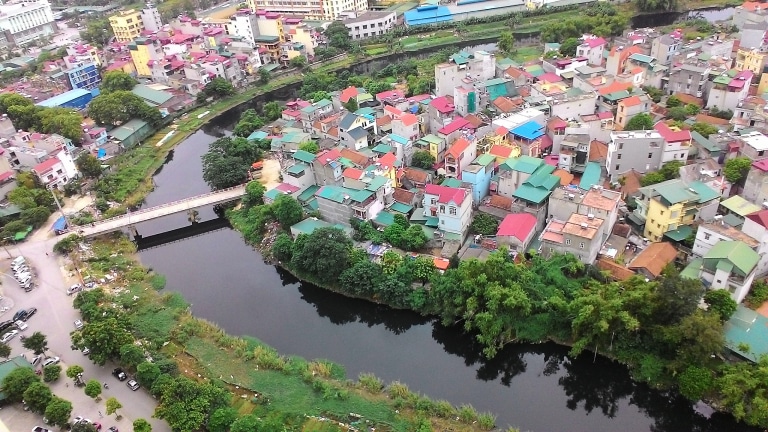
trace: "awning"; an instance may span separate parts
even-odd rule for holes
[[[682,241],[689,237],[693,232],[692,227],[685,225],[679,227],[675,230],[668,231],[664,235],[675,241]]]

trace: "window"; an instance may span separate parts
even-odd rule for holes
[[[650,221],[652,224],[655,223],[655,219],[651,219],[651,221]]]
[[[615,166],[615,170],[618,171],[620,169],[620,165],[618,164]]]
[[[664,211],[662,211],[664,210],[660,211],[660,215],[664,215]]]
[[[582,250],[585,246],[585,243],[584,242],[580,242],[580,247]]]
[[[705,233],[704,238],[705,240],[709,240],[711,238],[711,234],[709,233]]]
[[[457,214],[457,210],[456,207],[451,206],[450,208],[449,206],[449,214],[451,215],[455,215]]]
[[[436,204],[436,198],[432,198],[430,201],[430,204],[434,204],[432,205]]]
[[[441,205],[439,209],[440,213],[443,213],[444,215],[445,211],[445,206],[443,205]]]
[[[679,211],[675,211],[671,212],[671,218],[677,218],[679,214]]]
[[[619,154],[617,156],[617,160],[620,160],[622,156],[623,155]]]
[[[368,27],[367,23],[366,25],[361,26],[363,27],[363,29],[367,29]]]
[[[623,149],[623,144],[625,143],[621,142],[620,141],[618,148],[619,150]]]
[[[651,153],[649,153],[648,156],[649,159],[652,158],[653,154]]]
[[[565,242],[566,245],[570,245],[571,244],[571,240],[570,239],[566,239]]]

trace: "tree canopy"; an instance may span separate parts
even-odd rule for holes
[[[265,122],[254,109],[248,109],[242,114],[240,119],[233,130],[233,134],[237,136],[247,138],[250,134],[264,126]]]
[[[160,396],[160,403],[155,411],[155,416],[166,421],[173,430],[194,431],[199,430],[205,425],[214,411],[227,405],[229,401],[229,395],[225,390],[208,383],[198,383],[183,376],[172,380]]]
[[[752,161],[750,158],[743,156],[727,160],[724,165],[723,173],[728,181],[732,183],[738,183],[745,179],[751,167]]]
[[[210,81],[197,96],[198,101],[206,99],[210,97],[214,99],[219,99],[225,97],[231,96],[235,94],[235,90],[232,84],[225,79],[217,76]],[[260,71],[267,71],[260,67]]]
[[[80,348],[87,347],[91,350],[89,357],[94,363],[101,365],[105,364],[107,360],[119,358],[121,347],[125,345],[133,342],[133,338],[126,327],[127,323],[114,317],[109,317],[104,319],[87,322],[81,330],[73,334],[73,343]]]
[[[145,101],[135,94],[129,91],[123,90],[117,90],[112,92],[99,95],[91,101],[88,107],[88,115],[98,123],[103,124],[117,126],[125,123],[135,118],[143,120],[151,124],[157,124],[163,117],[157,109],[148,105]]]
[[[413,153],[411,161],[411,165],[418,168],[429,170],[433,169],[433,166],[435,162],[435,158],[430,152],[426,151],[418,150]]]
[[[132,76],[120,70],[115,70],[113,71],[109,71],[105,73],[99,88],[102,93],[111,93],[117,91],[130,91],[139,83]]]
[[[100,161],[90,153],[84,152],[78,157],[76,161],[76,165],[78,169],[83,176],[87,178],[96,178],[100,177],[103,171],[102,166]]]
[[[291,264],[299,270],[316,276],[324,282],[331,282],[337,280],[339,276],[348,266],[352,244],[345,232],[337,228],[320,228],[307,235],[300,235],[296,242]]]
[[[255,143],[241,137],[222,137],[210,144],[208,152],[202,156],[203,166],[203,178],[213,190],[223,189],[241,184],[246,181],[248,172],[252,164],[262,159],[262,152]]]
[[[623,130],[629,131],[644,130],[649,130],[653,129],[653,120],[648,113],[641,113],[632,117],[627,124]]]
[[[77,112],[68,108],[52,107],[42,107],[34,105],[33,101],[16,93],[5,93],[0,96],[0,113],[7,114],[17,129],[32,130],[48,134],[59,134],[75,142],[80,143],[83,133],[81,125],[84,118]]]

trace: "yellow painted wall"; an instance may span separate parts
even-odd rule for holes
[[[148,47],[153,45],[137,45],[137,50],[130,50],[130,52],[136,71],[139,76],[151,76],[151,70],[147,64],[150,60]]]
[[[143,24],[141,20],[141,11],[133,10],[123,11],[119,14],[115,15],[109,17],[109,22],[118,41],[123,42],[128,42],[138,37],[143,29]]]

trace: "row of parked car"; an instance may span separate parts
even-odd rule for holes
[[[14,276],[21,288],[28,292],[34,289],[34,275],[26,260],[22,255],[14,259],[11,264],[11,268]]]
[[[11,320],[0,322],[0,335],[1,333],[0,342],[7,343],[28,327],[26,321],[38,311],[33,307],[28,309],[22,309],[16,312]]]

